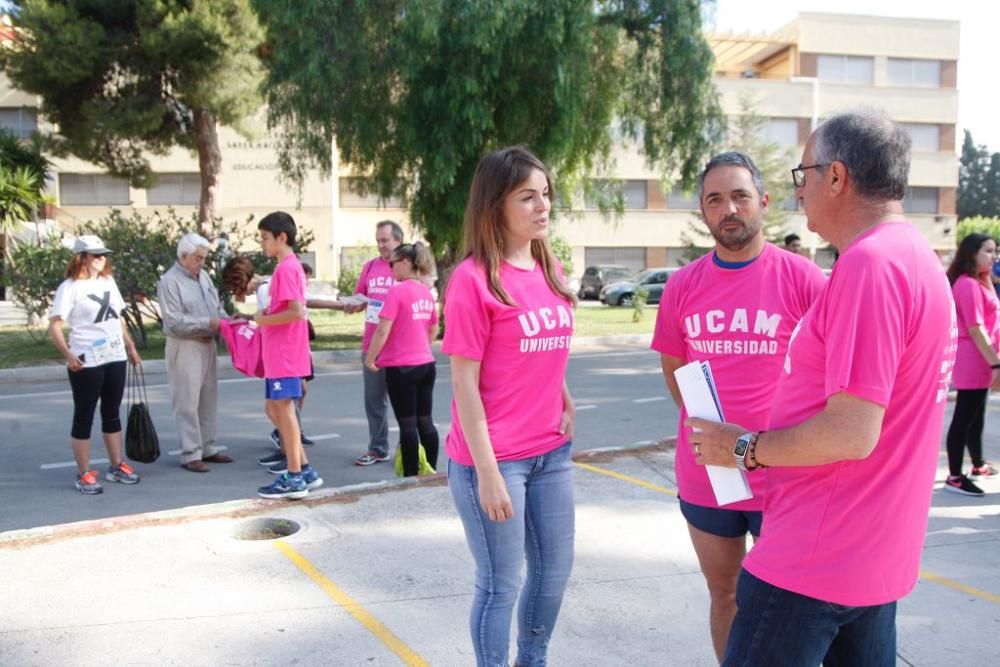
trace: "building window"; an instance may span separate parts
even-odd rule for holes
[[[131,201],[129,195],[129,185],[127,179],[106,174],[81,174],[61,173],[59,177],[59,183],[60,205],[65,206],[73,205],[84,206],[109,205],[129,205]]]
[[[37,129],[37,110],[32,108],[0,108],[0,127],[8,130],[12,132],[16,138],[22,139],[30,137],[33,132]]]
[[[700,201],[697,193],[686,193],[676,186],[672,190],[667,199],[667,208],[671,210],[700,210]]]
[[[902,203],[904,211],[911,214],[936,214],[938,211],[938,188],[930,187],[908,187]]]
[[[406,207],[403,184],[399,183],[397,192],[382,200],[377,193],[366,189],[366,179],[359,177],[341,177],[339,181],[340,201],[340,208],[363,208],[402,209]]]
[[[940,150],[940,130],[938,125],[934,124],[912,123],[900,123],[900,126],[905,130],[912,140],[912,148],[915,151],[928,152],[936,152]]]
[[[867,85],[873,85],[874,61],[872,57],[837,55],[819,55],[817,59],[817,76],[822,82]]]
[[[601,265],[608,265],[623,266],[635,273],[646,268],[646,248],[642,247],[586,247],[585,252],[585,263],[586,267]]]
[[[901,86],[939,88],[941,84],[941,66],[940,61],[934,60],[889,58],[887,70],[889,84],[893,86]]]
[[[600,201],[598,197],[607,201],[608,205],[612,204],[617,195],[621,194],[624,210],[648,209],[647,192],[647,180],[626,180],[618,182],[599,179],[595,179],[592,183],[592,191],[585,196],[585,207],[592,210],[600,208]]]
[[[199,173],[178,173],[176,174],[158,174],[154,185],[147,190],[147,204],[152,205],[199,205],[201,190],[201,179]]]
[[[764,130],[764,139],[777,145],[783,147],[794,147],[799,145],[798,132],[799,123],[798,119],[790,118],[770,118]]]

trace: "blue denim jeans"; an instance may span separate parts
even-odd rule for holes
[[[513,518],[503,522],[492,522],[483,511],[479,501],[477,473],[474,467],[461,465],[448,460],[448,482],[476,566],[474,595],[470,618],[471,637],[479,667],[506,667],[508,662],[511,620],[515,598],[520,592],[518,611],[517,667],[537,667],[546,665],[547,648],[560,608],[574,558],[575,518],[571,442],[544,455],[522,460],[502,462],[498,464],[513,506]],[[527,560],[527,575],[522,588],[520,571]]]
[[[852,607],[836,604],[797,594],[771,585],[742,570],[738,581],[737,592],[738,612],[730,631],[723,667],[813,667],[821,663],[826,667],[894,667],[896,663],[895,602],[865,607]]]

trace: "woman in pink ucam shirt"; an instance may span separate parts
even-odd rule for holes
[[[552,185],[545,166],[523,147],[509,147],[486,155],[479,163],[472,183],[464,224],[464,259],[452,274],[446,291],[444,352],[451,355],[453,390],[452,429],[447,438],[448,482],[477,569],[470,624],[477,665],[507,665],[513,604],[519,593],[517,666],[543,665],[573,561],[574,539],[571,444],[575,410],[564,380],[573,325],[574,296],[564,284],[560,270],[547,241]],[[526,552],[527,582],[521,591],[520,573]]]
[[[365,362],[368,369],[374,373],[385,367],[387,392],[400,430],[400,445],[404,476],[417,476],[419,469],[419,446],[423,444],[428,464],[436,468],[440,438],[432,418],[433,392],[436,376],[436,364],[429,345],[437,333],[437,308],[432,294],[423,279],[432,272],[433,259],[424,244],[402,244],[394,249],[389,262],[395,283],[389,290],[379,314],[379,321],[369,345]]]
[[[1000,357],[997,353],[1000,334],[1000,304],[990,281],[990,274],[997,251],[997,242],[986,234],[973,233],[963,239],[947,272],[955,300],[958,326],[958,344],[953,379],[957,394],[953,417],[947,436],[949,475],[944,486],[946,490],[965,495],[984,496],[983,490],[962,473],[962,458],[967,445],[972,461],[972,476],[985,477],[996,475],[998,470],[983,458],[982,438],[987,397],[990,389],[1000,389]]]

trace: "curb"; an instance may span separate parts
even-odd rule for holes
[[[8,531],[0,534],[0,550],[30,547],[69,539],[109,534],[126,530],[180,524],[203,519],[239,518],[265,514],[284,507],[311,507],[337,503],[355,502],[364,496],[402,490],[412,487],[438,486],[446,483],[446,473],[441,472],[422,477],[385,480],[317,490],[301,500],[292,501],[251,498],[144,513]],[[606,460],[629,454],[665,449],[670,450],[676,445],[676,437],[670,436],[653,443],[635,446],[619,446],[588,450],[576,453],[572,457],[574,461],[598,459]]]
[[[10,384],[66,380],[66,367],[62,364],[47,365],[18,368],[0,369],[0,384]],[[573,338],[570,353],[611,349],[623,345],[643,345],[648,346],[652,339],[652,334],[624,334],[615,335]],[[343,349],[313,352],[313,362],[320,364],[358,361],[360,356],[360,348],[347,348]],[[142,366],[146,375],[166,374],[164,359],[143,361]],[[233,370],[229,354],[219,354],[218,359],[218,370]],[[440,343],[434,343],[435,351],[440,352]]]

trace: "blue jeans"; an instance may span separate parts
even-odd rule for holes
[[[896,663],[896,635],[895,626],[896,602],[864,607],[851,607],[832,603],[801,595],[770,585],[742,569],[738,582],[737,591],[738,612],[730,631],[723,667],[810,667],[822,664],[826,667],[894,667]]]
[[[575,515],[571,442],[543,455],[518,461],[503,461],[498,464],[513,506],[513,518],[503,522],[494,522],[483,512],[478,495],[478,478],[474,467],[461,465],[448,460],[448,482],[476,566],[474,595],[470,617],[471,636],[478,667],[506,667],[508,663],[511,619],[515,597],[520,593],[518,609],[518,651],[516,664],[520,667],[546,666],[546,651],[560,608],[574,558]],[[525,558],[527,562],[527,576],[522,589],[520,575]]]

